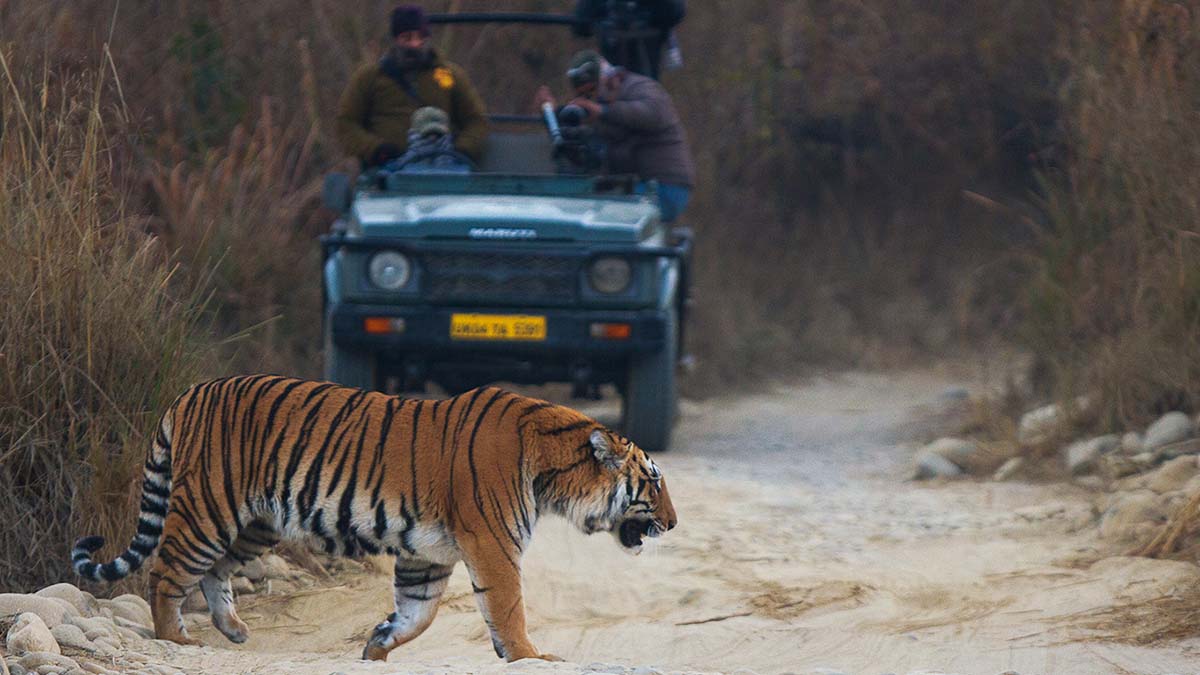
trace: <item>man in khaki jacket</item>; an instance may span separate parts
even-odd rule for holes
[[[371,166],[381,165],[402,155],[406,149],[412,114],[419,108],[433,106],[444,110],[449,114],[455,149],[476,161],[480,159],[488,130],[485,106],[462,68],[440,58],[429,43],[429,24],[422,7],[406,5],[395,8],[391,16],[392,46],[379,62],[366,64],[355,72],[340,101],[336,127],[338,138],[346,152],[356,156]]]

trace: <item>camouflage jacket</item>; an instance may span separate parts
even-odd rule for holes
[[[416,98],[385,72],[383,61],[363,65],[355,72],[341,97],[336,123],[338,138],[346,152],[367,161],[381,143],[393,143],[403,152],[407,146],[412,114],[416,109],[427,105],[441,108],[449,114],[456,149],[476,161],[480,158],[488,130],[485,106],[462,68],[435,55],[431,67],[416,72],[409,82]]]

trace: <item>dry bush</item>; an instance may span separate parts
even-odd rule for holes
[[[1039,235],[1032,257],[1036,269],[1027,287],[1024,339],[1041,358],[1051,391],[1065,397],[1086,391],[1099,398],[1100,425],[1120,430],[1143,424],[1166,409],[1192,409],[1200,399],[1200,254],[1200,82],[1200,15],[1178,3],[1141,0],[1090,4],[1071,40],[1071,76],[1064,91],[1073,155],[1068,169],[1051,190],[1046,205],[1050,223]]]
[[[115,131],[106,122],[121,126],[120,114],[103,103],[112,83],[104,79],[108,67],[73,77],[33,68],[18,76],[0,51],[0,124],[0,247],[5,262],[0,268],[0,487],[0,575],[5,591],[30,590],[47,582],[72,578],[68,551],[76,536],[95,532],[121,544],[127,543],[136,523],[137,478],[158,413],[207,367],[211,353],[202,316],[203,296],[179,280],[162,244],[147,234],[126,207],[113,180]]]
[[[263,102],[260,120],[250,129],[237,125],[224,146],[206,151],[200,159],[175,163],[153,162],[145,171],[149,204],[155,228],[171,250],[180,251],[184,272],[196,283],[212,286],[218,334],[240,338],[227,342],[233,353],[230,369],[235,372],[283,372],[298,376],[317,376],[320,372],[320,251],[315,238],[328,227],[326,216],[319,208],[320,183],[312,157],[318,137],[314,129],[281,128],[273,119],[270,102]]]

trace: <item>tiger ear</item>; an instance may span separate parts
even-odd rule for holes
[[[624,460],[617,450],[613,448],[609,436],[599,429],[592,431],[589,440],[593,450],[593,454],[596,458],[605,468],[615,471],[620,468]]]

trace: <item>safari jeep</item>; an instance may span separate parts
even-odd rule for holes
[[[590,175],[597,163],[583,127],[563,126],[553,110],[540,117],[496,116],[482,163],[471,173],[409,173],[402,168],[365,171],[352,185],[344,174],[326,178],[325,203],[340,215],[332,233],[323,238],[325,378],[361,388],[419,391],[432,381],[451,394],[496,381],[523,384],[571,383],[576,397],[597,397],[600,385],[613,384],[621,395],[623,432],[646,450],[667,450],[677,404],[676,370],[680,352],[690,239],[687,231],[662,224],[652,184],[639,191],[632,177]]]

